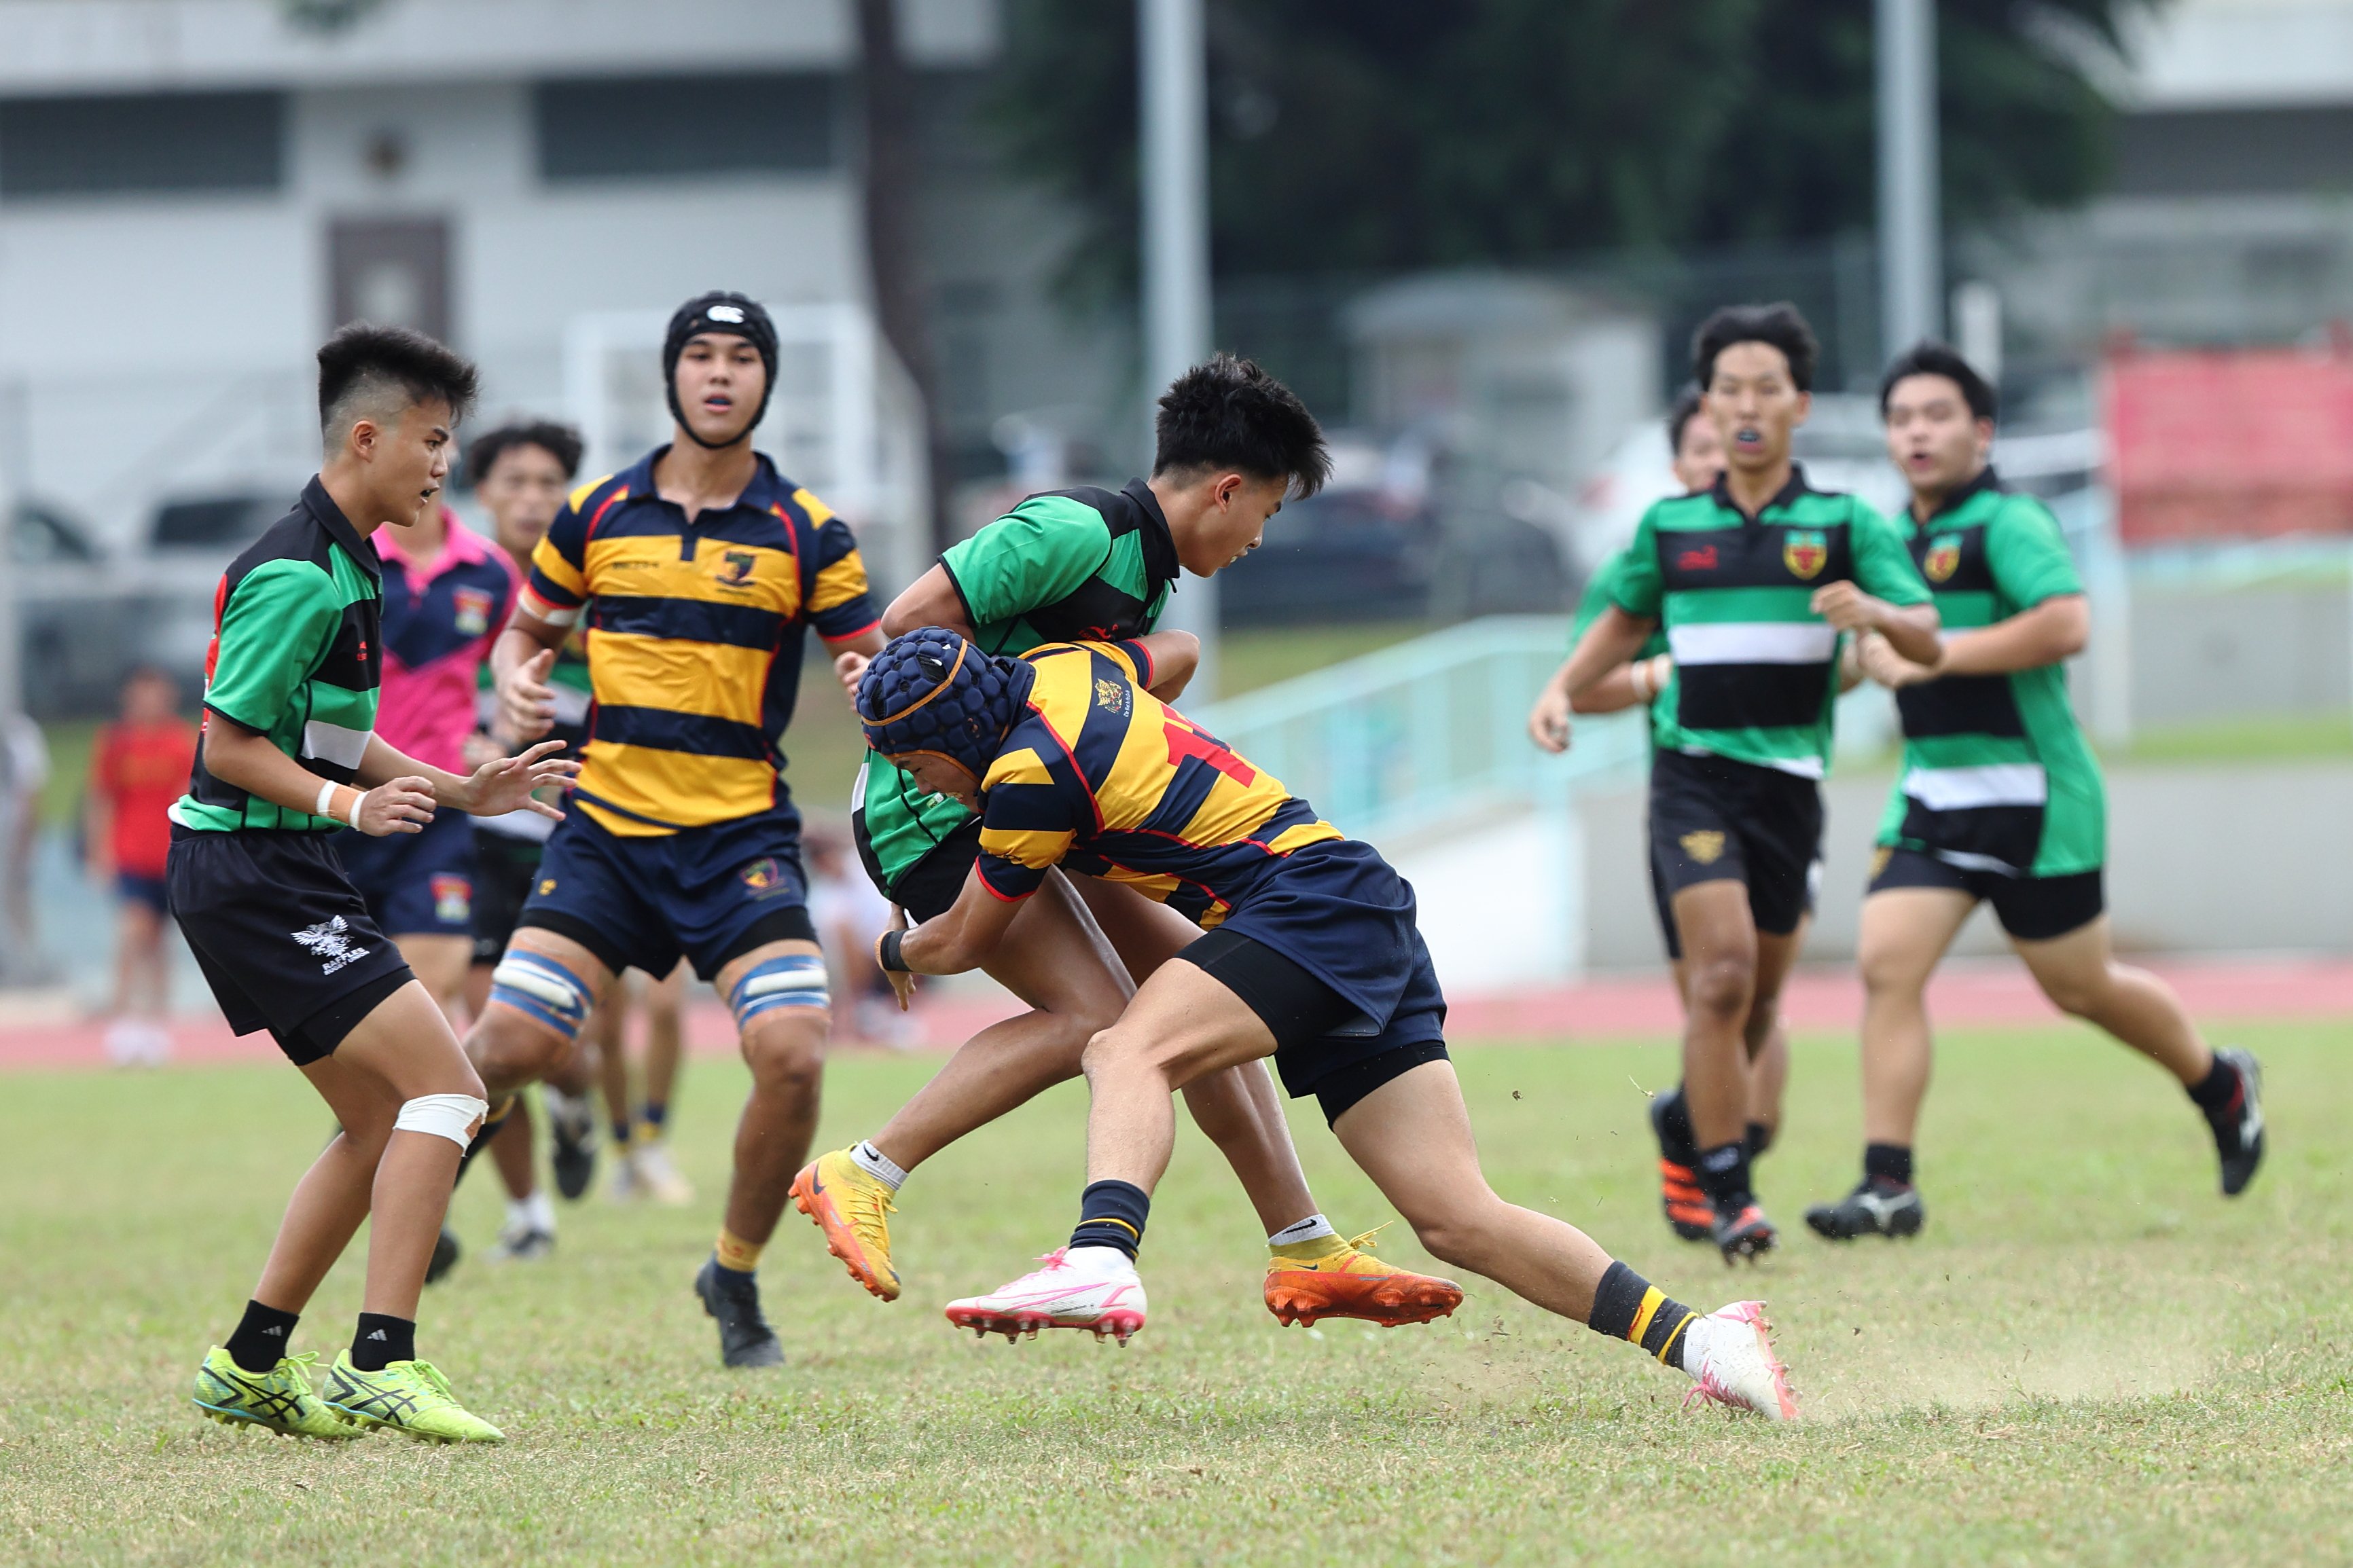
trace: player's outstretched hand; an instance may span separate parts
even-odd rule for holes
[[[498,727],[518,742],[532,742],[547,733],[554,723],[555,696],[548,683],[557,651],[550,647],[512,669],[497,683]]]
[[[430,781],[420,776],[396,778],[364,793],[353,818],[353,826],[361,834],[375,837],[419,833],[434,817],[435,803]]]
[[[915,985],[915,977],[912,973],[882,969],[881,973],[892,986],[902,1013],[909,1010]],[[892,910],[892,920],[886,931],[902,932],[910,928],[904,907],[894,904]]]
[[[871,656],[851,649],[839,655],[834,660],[835,672],[854,709],[858,693],[863,676],[871,662]]]
[[[562,741],[546,741],[512,757],[487,762],[468,779],[465,810],[475,816],[497,816],[522,808],[560,822],[565,813],[534,795],[533,792],[544,787],[567,785],[580,770],[577,762],[553,758],[552,753],[564,748]]]
[[[1531,739],[1542,750],[1556,754],[1564,752],[1569,748],[1571,738],[1571,710],[1568,697],[1556,684],[1547,684],[1530,712],[1526,727]]]

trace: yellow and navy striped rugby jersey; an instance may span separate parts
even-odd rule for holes
[[[1132,886],[1209,929],[1219,925],[1267,867],[1305,845],[1344,837],[1306,804],[1145,690],[1149,658],[1136,643],[1049,643],[1023,657],[1036,670],[1027,705],[985,778],[978,869],[987,890],[1009,901],[1033,893],[1054,865]]]
[[[852,533],[815,497],[780,476],[764,455],[748,487],[732,508],[703,510],[690,525],[681,508],[657,495],[652,472],[662,447],[629,468],[578,488],[535,550],[522,607],[557,626],[583,621],[593,701],[575,800],[595,820],[620,837],[647,837],[753,816],[787,804],[778,743],[794,710],[807,627],[833,643],[860,636],[879,621]]]

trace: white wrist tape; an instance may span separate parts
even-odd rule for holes
[[[447,1138],[463,1151],[470,1146],[478,1125],[489,1110],[488,1101],[468,1094],[431,1094],[410,1100],[402,1104],[395,1123],[395,1131],[416,1131]]]
[[[1652,695],[1650,683],[1650,673],[1647,660],[1637,659],[1629,666],[1630,682],[1639,701],[1647,703]]]
[[[362,806],[368,792],[353,787],[345,818],[346,823],[356,831],[359,826],[359,817]]]
[[[325,816],[331,815],[333,792],[338,786],[332,781],[327,781],[322,784],[312,810],[312,816]]]

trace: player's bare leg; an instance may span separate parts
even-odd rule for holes
[[[1693,1173],[1715,1214],[1709,1235],[1726,1257],[1753,1256],[1775,1245],[1776,1233],[1751,1193],[1746,1121],[1749,1100],[1750,1032],[1763,975],[1776,998],[1796,945],[1794,936],[1776,945],[1777,973],[1765,974],[1764,939],[1755,927],[1746,883],[1725,878],[1688,886],[1674,894],[1671,909],[1684,956],[1686,1015],[1683,1044],[1683,1102],[1693,1132]]]
[[[480,1082],[424,986],[412,983],[393,993],[345,1037],[333,1054],[301,1068],[343,1125],[297,1185],[253,1299],[284,1311],[299,1312],[364,1221],[374,1215],[363,1310],[414,1321],[427,1265],[448,1201],[461,1152],[452,1140],[432,1133],[393,1130],[403,1103],[424,1097],[447,1094],[485,1098]]]
[[[1862,905],[1857,962],[1865,993],[1862,1041],[1865,1142],[1911,1148],[1932,1070],[1933,1037],[1924,999],[1926,983],[1977,903],[1965,892],[1939,888],[1897,888],[1873,893]]]

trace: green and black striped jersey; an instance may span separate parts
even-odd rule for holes
[[[1831,746],[1841,635],[1810,607],[1813,593],[1831,582],[1853,581],[1866,593],[1901,607],[1926,603],[1930,596],[1893,524],[1852,495],[1812,490],[1794,467],[1789,481],[1753,519],[1739,511],[1721,478],[1711,490],[1658,501],[1643,516],[1617,581],[1614,602],[1630,615],[1659,620],[1674,659],[1674,674],[1653,709],[1654,742],[1662,749],[1712,755],[1818,779],[1825,775]]]
[[[277,749],[322,778],[352,784],[374,731],[381,667],[381,563],[373,544],[360,535],[314,477],[294,509],[232,563],[216,592],[216,630],[207,657],[204,725],[189,792],[170,809],[173,821],[194,831],[230,831],[251,828],[326,832],[344,826],[336,818],[282,808],[216,778],[206,763],[213,726],[223,719],[267,737]]]
[[[2105,855],[2105,794],[2099,769],[2069,703],[2063,665],[2051,664],[2005,674],[1947,677],[1905,688],[1896,694],[1905,739],[1904,767],[1882,822],[1878,844],[1926,852],[1961,868],[2036,877],[2073,875],[2099,868]],[[1989,468],[1951,497],[1925,523],[1903,518],[1908,552],[1927,581],[1948,632],[1989,626],[2053,598],[2084,592],[2057,522],[2038,499],[2004,492]]]

